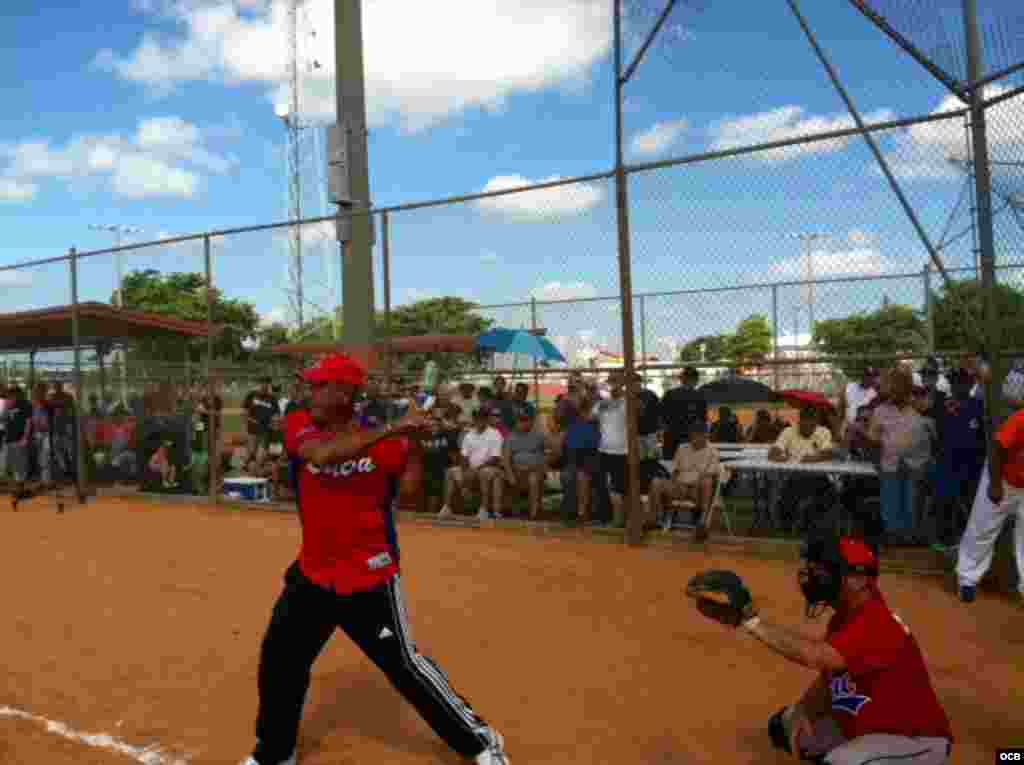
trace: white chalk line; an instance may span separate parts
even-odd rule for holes
[[[108,750],[131,758],[142,765],[188,765],[188,761],[165,752],[155,745],[144,747],[135,747],[108,734],[95,734],[76,731],[66,724],[35,715],[25,711],[5,706],[0,706],[0,717],[5,717],[26,720],[44,725],[47,731],[69,740],[78,742],[94,748]]]

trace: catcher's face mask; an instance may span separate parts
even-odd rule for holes
[[[850,574],[859,574],[871,577],[878,577],[878,562],[872,550],[860,539],[825,537],[808,541],[804,547],[802,557],[806,562],[798,576],[801,589],[807,602],[807,618],[816,618],[828,607],[834,608],[838,606],[845,577]]]

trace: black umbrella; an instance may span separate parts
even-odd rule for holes
[[[739,376],[734,376],[706,384],[698,388],[709,404],[739,404],[748,403],[752,404],[771,403],[778,401],[779,397],[773,389],[766,385],[755,380]]]

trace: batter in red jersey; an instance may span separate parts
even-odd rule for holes
[[[922,653],[909,627],[889,607],[877,585],[878,565],[874,551],[860,539],[824,536],[806,543],[803,553],[806,562],[800,573],[800,585],[808,604],[808,616],[818,615],[826,606],[835,609],[823,640],[818,641],[755,616],[744,622],[743,627],[780,655],[820,673],[797,704],[784,708],[769,720],[769,733],[774,745],[805,760],[832,765],[859,765],[895,761],[917,765],[942,765],[948,763],[953,739],[949,721],[933,689]]]
[[[277,600],[262,644],[258,679],[259,695],[255,751],[242,765],[295,765],[299,725],[314,661],[338,627],[383,671],[391,683],[452,749],[478,765],[508,765],[501,735],[476,715],[466,700],[454,691],[445,674],[431,659],[419,653],[410,636],[399,573],[399,554],[393,508],[399,495],[414,496],[420,492],[419,436],[428,432],[429,420],[415,408],[388,431],[362,430],[353,420],[355,401],[367,378],[365,369],[349,357],[337,354],[326,357],[303,375],[311,389],[309,409],[292,411],[286,423],[286,447],[298,476],[298,501],[304,536],[298,559],[285,574],[283,592]]]

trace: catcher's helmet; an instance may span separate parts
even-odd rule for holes
[[[807,601],[807,614],[809,618],[814,618],[821,614],[826,606],[835,607],[838,602],[843,579],[853,573],[877,578],[879,572],[877,557],[872,549],[861,539],[825,533],[809,538],[803,545],[801,557],[805,562],[798,575],[801,589]]]

